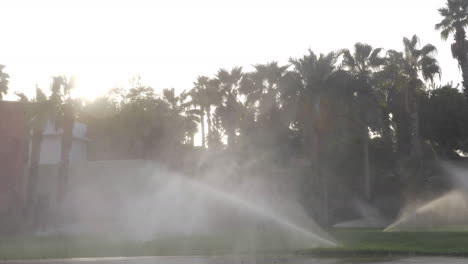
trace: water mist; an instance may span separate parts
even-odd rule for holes
[[[247,173],[243,170],[244,175],[233,175],[238,171],[212,168],[195,177],[191,177],[168,170],[150,162],[141,161],[129,164],[125,162],[103,162],[87,163],[72,170],[70,184],[72,188],[65,203],[56,212],[57,224],[44,231],[48,234],[52,233],[73,234],[98,234],[109,239],[145,241],[171,241],[178,240],[177,247],[189,250],[201,247],[214,247],[233,252],[250,252],[260,250],[281,250],[336,246],[334,241],[326,235],[304,211],[294,195],[297,181],[290,175],[262,177]]]

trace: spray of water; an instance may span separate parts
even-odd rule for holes
[[[352,204],[357,212],[359,214],[360,218],[342,222],[335,224],[334,227],[343,228],[379,228],[384,227],[388,225],[388,221],[381,215],[377,208],[374,207],[368,203],[362,200],[358,199],[354,199]]]
[[[468,223],[468,200],[466,194],[461,191],[452,191],[448,193],[404,214],[394,223],[387,227],[384,231],[394,231],[418,228],[429,228],[456,225],[460,225]]]
[[[278,214],[264,207],[257,205],[253,202],[243,199],[238,196],[233,195],[202,184],[191,182],[196,186],[202,190],[212,194],[214,198],[215,197],[221,200],[228,202],[237,207],[247,209],[251,214],[257,215],[261,218],[268,219],[272,220],[278,224],[282,227],[292,232],[292,234],[296,234],[307,237],[313,242],[312,245],[316,245],[318,242],[327,246],[337,246],[337,244],[329,239],[324,238],[315,233],[314,233],[309,230],[294,223],[285,216],[278,215]],[[314,229],[318,230],[320,228],[312,222],[310,223],[314,225]]]
[[[458,225],[464,225],[468,224],[468,170],[447,162],[441,162],[441,166],[444,170],[451,178],[454,183],[455,189],[436,198],[428,202],[417,205],[408,205],[402,212],[401,216],[393,223],[387,227],[384,231],[396,231],[403,230],[435,228]]]
[[[267,178],[248,175],[231,175],[220,170],[205,172],[203,176],[193,178],[178,174],[149,163],[120,165],[121,167],[100,162],[72,169],[70,186],[74,186],[67,200],[56,214],[61,218],[60,225],[55,225],[49,232],[71,233],[80,234],[97,232],[107,236],[144,241],[159,239],[171,239],[175,237],[187,238],[204,236],[222,238],[223,241],[232,240],[226,244],[234,249],[238,247],[243,249],[250,243],[249,247],[262,248],[261,243],[282,240],[269,248],[290,249],[320,246],[325,247],[336,246],[335,242],[322,230],[309,217],[294,197],[293,185],[298,182],[291,177],[278,177],[284,180],[284,184],[272,175]],[[194,245],[184,245],[189,248]]]

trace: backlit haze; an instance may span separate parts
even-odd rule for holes
[[[142,76],[142,84],[151,86],[158,90],[173,87],[179,92],[190,88],[198,75],[212,76],[222,67],[243,66],[245,70],[250,70],[252,64],[276,60],[282,63],[287,63],[288,58],[301,56],[310,48],[316,52],[326,52],[345,47],[351,48],[358,41],[387,49],[402,49],[402,38],[418,34],[422,44],[431,43],[438,47],[438,59],[442,68],[442,83],[453,81],[456,85],[461,79],[457,64],[450,52],[451,37],[446,43],[442,41],[438,32],[434,30],[434,24],[441,20],[436,9],[445,5],[445,0],[353,0],[318,1],[308,0],[274,1],[270,0],[252,1],[245,0],[237,1],[112,1],[108,0],[98,1],[16,1],[1,1],[1,22],[0,63],[6,65],[6,72],[10,74],[10,99],[16,98],[11,94],[16,91],[32,95],[36,84],[45,90],[49,89],[52,75],[76,76],[75,96],[91,99],[103,94],[113,87],[128,87],[130,79],[136,75]]]

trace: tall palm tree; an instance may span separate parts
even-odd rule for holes
[[[50,102],[40,88],[36,86],[36,97],[32,103],[32,107],[28,111],[29,120],[28,124],[31,129],[32,133],[31,138],[31,150],[30,155],[29,170],[27,192],[27,204],[28,210],[32,209],[33,202],[35,198],[36,194],[36,189],[38,177],[38,171],[39,167],[41,146],[42,142],[43,130],[47,122],[52,114],[53,108]]]
[[[380,56],[381,48],[374,48],[368,44],[356,43],[354,47],[354,51],[353,55],[348,49],[343,50],[343,66],[349,70],[356,79],[358,87],[357,88],[357,96],[361,119],[362,133],[363,161],[364,191],[366,199],[370,199],[371,195],[371,187],[372,181],[370,172],[369,151],[369,134],[368,130],[369,124],[375,109],[378,104],[371,82],[373,72],[380,69],[385,64],[385,59]]]
[[[242,94],[246,95],[246,104],[254,104],[258,103],[258,114],[267,118],[272,118],[267,116],[269,115],[280,107],[281,83],[284,76],[287,72],[289,65],[279,66],[277,62],[274,61],[266,64],[260,64],[254,65],[255,71],[250,73],[246,74],[241,84],[239,91]]]
[[[175,114],[179,114],[180,113],[180,109],[179,105],[180,101],[182,98],[185,99],[185,93],[183,92],[181,96],[176,96],[174,87],[169,89],[165,88],[167,89],[163,89],[162,95],[164,100],[168,103],[170,108]]]
[[[176,118],[182,114],[183,126],[186,135],[186,139],[188,139],[188,144],[194,146],[194,136],[197,131],[198,123],[202,122],[201,121],[201,110],[193,107],[198,105],[197,102],[197,98],[191,96],[197,96],[196,94],[194,95],[194,91],[192,90],[188,92],[184,91],[178,96],[175,96],[174,89],[164,89],[164,96],[165,100],[171,102],[172,107],[170,108],[174,110],[174,118]],[[192,98],[188,102],[187,98]]]
[[[454,43],[451,45],[451,49],[453,57],[458,60],[459,66],[462,72],[463,82],[463,90],[466,98],[468,99],[468,42],[466,38],[466,28],[468,25],[468,0],[447,0],[445,7],[438,9],[439,13],[443,18],[441,22],[435,25],[435,29],[440,31],[441,36],[443,40],[447,40],[450,35],[453,35],[454,39]]]
[[[363,79],[369,79],[374,71],[380,69],[380,67],[384,65],[385,59],[379,55],[383,48],[374,48],[370,45],[362,43],[356,43],[354,46],[354,51],[352,55],[348,49],[342,50],[343,56],[343,65],[356,76]]]
[[[323,108],[323,104],[326,100],[327,82],[336,69],[336,63],[339,55],[333,52],[325,55],[321,53],[318,57],[316,54],[309,50],[309,54],[299,59],[291,59],[290,63],[294,66],[294,70],[300,81],[300,86],[298,94],[300,110],[298,114],[302,115],[299,118],[304,125],[307,135],[312,138],[310,143],[311,147],[313,159],[318,158],[318,155],[313,154],[319,150],[314,146],[318,145],[320,135],[324,124],[320,118]]]
[[[245,95],[245,102],[243,106],[241,129],[252,132],[252,127],[257,126],[257,132],[256,142],[270,147],[274,146],[281,146],[277,143],[283,141],[279,138],[286,135],[289,124],[285,124],[281,118],[282,116],[281,110],[282,106],[282,92],[285,87],[283,80],[287,72],[289,65],[279,66],[277,62],[273,61],[265,64],[260,64],[254,65],[255,71],[251,72],[245,74],[239,89],[240,94]]]
[[[50,99],[52,102],[58,109],[59,116],[56,117],[60,120],[59,124],[62,129],[62,133],[60,157],[58,180],[58,188],[57,197],[58,201],[62,201],[65,196],[67,191],[70,152],[72,148],[73,134],[73,128],[75,116],[72,97],[71,99],[71,91],[74,87],[74,79],[66,80],[68,79],[64,76],[53,77],[51,88],[52,93]]]
[[[194,84],[194,88],[190,91],[190,95],[192,98],[191,104],[199,108],[200,110],[201,127],[202,133],[202,146],[205,147],[210,144],[211,141],[213,141],[212,136],[212,106],[216,106],[220,105],[221,101],[221,97],[219,89],[220,83],[218,79],[211,79],[205,76],[199,76]],[[205,116],[206,117],[207,133],[206,137],[205,120]]]
[[[394,50],[389,50],[386,55],[385,64],[382,70],[375,75],[375,84],[379,90],[379,94],[383,103],[383,111],[386,115],[383,116],[383,123],[382,136],[389,144],[391,151],[393,148],[392,133],[390,127],[392,123],[389,118],[389,114],[392,113],[392,119],[395,130],[395,135],[396,151],[401,154],[410,152],[410,141],[409,117],[407,119],[406,102],[409,79],[404,73],[405,68],[404,65],[405,60],[402,52],[398,52]]]
[[[429,81],[433,82],[434,76],[439,75],[440,77],[441,70],[434,56],[436,52],[436,47],[428,43],[421,48],[419,48],[419,38],[415,35],[410,39],[405,37],[403,40],[404,45],[403,60],[403,73],[405,74],[409,81],[405,96],[405,105],[407,113],[409,113],[411,120],[411,153],[417,160],[421,159],[422,152],[421,148],[419,122],[419,95],[421,90],[425,89],[425,85],[424,81]],[[422,75],[423,80],[419,79]]]
[[[219,70],[216,76],[219,81],[220,87],[221,103],[218,107],[217,111],[221,116],[222,123],[227,136],[228,147],[233,147],[236,141],[236,132],[238,124],[239,114],[239,102],[237,97],[239,88],[243,77],[242,67],[234,67],[229,71],[222,69]]]
[[[190,91],[190,95],[192,99],[191,104],[200,109],[200,117],[202,140],[202,147],[204,148],[206,147],[206,143],[205,116],[207,116],[208,122],[208,134],[210,137],[211,121],[211,116],[212,92],[213,87],[211,82],[209,78],[205,76],[198,76],[197,80],[194,84],[194,88]]]
[[[322,166],[322,159],[321,155],[323,146],[322,137],[327,120],[324,119],[324,105],[326,102],[327,83],[336,70],[336,65],[339,54],[332,52],[325,55],[321,53],[318,57],[313,51],[309,50],[309,54],[305,55],[301,58],[297,59],[289,59],[292,65],[299,81],[299,106],[298,117],[304,128],[306,136],[306,140],[310,150],[311,162],[315,172],[315,176],[322,187],[322,215],[324,223],[328,224],[329,219],[328,204],[328,180],[325,176]]]
[[[2,100],[4,95],[6,95],[8,92],[9,77],[11,77],[5,72],[4,71],[5,67],[4,65],[0,65],[0,100]]]
[[[212,111],[212,107],[216,107],[216,106],[220,105],[221,99],[220,88],[220,84],[219,80],[215,78],[210,78],[206,86],[206,92],[204,93],[206,97],[206,103],[205,107],[207,119],[208,131],[208,145],[210,145],[217,141],[214,137],[213,130],[212,120],[213,118]]]

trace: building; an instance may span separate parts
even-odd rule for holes
[[[28,154],[30,155],[31,141],[28,136],[26,104],[21,102],[0,101],[0,233],[13,231],[17,227],[18,219],[24,217],[24,212],[28,212],[28,219],[36,219],[39,212],[46,214],[49,207],[58,205],[52,203],[56,200],[58,185],[58,164],[60,163],[61,145],[63,129],[57,128],[52,121],[47,122],[44,128],[41,146],[38,173],[34,180],[30,179]],[[73,131],[72,147],[70,153],[70,165],[76,167],[87,163],[87,146],[89,141],[86,137],[87,125],[75,121]],[[38,210],[30,215],[30,211],[26,205],[31,205]]]
[[[12,210],[20,208],[24,199],[24,179],[25,157],[26,128],[25,124],[25,108],[23,103],[6,101],[0,101],[0,218],[2,214],[10,214]]]
[[[34,198],[39,205],[38,206],[42,210],[46,210],[57,207],[58,192],[60,179],[59,178],[59,166],[61,159],[61,147],[63,133],[63,129],[56,126],[53,120],[49,120],[44,126],[41,144],[37,182],[34,188]],[[86,136],[87,126],[84,124],[76,121],[73,126],[72,136],[73,134],[71,149],[69,155],[70,168],[75,164],[85,164],[87,161],[87,148],[89,140]]]
[[[63,129],[56,127],[53,121],[49,120],[46,124],[44,128],[43,136],[42,140],[39,164],[58,164],[60,161],[61,144]],[[72,147],[70,153],[70,163],[82,162],[87,160],[87,145],[89,140],[86,136],[87,125],[79,122],[75,122],[73,129],[73,136]]]

